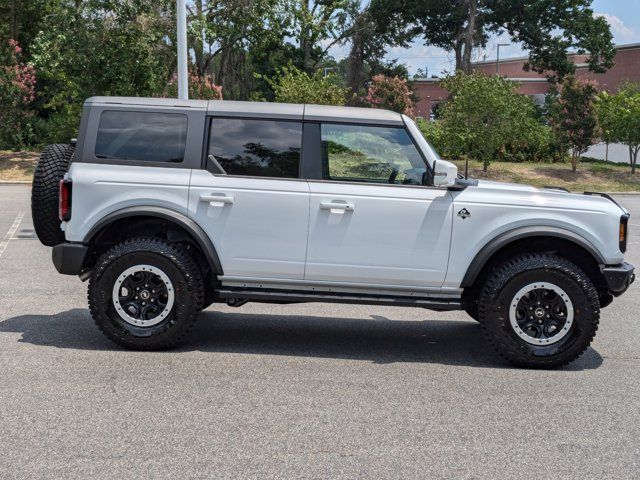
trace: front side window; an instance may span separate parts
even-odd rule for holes
[[[426,169],[424,160],[404,128],[399,127],[323,124],[321,128],[323,166],[325,179],[331,180],[414,185],[422,185],[422,179]]]
[[[182,114],[150,112],[112,111],[107,110],[102,112],[98,128],[95,150],[95,156],[99,158],[138,161],[181,163],[184,158],[187,130],[187,116]]]
[[[212,118],[209,145],[209,155],[213,156],[228,175],[258,176],[288,178],[298,178],[302,137],[302,123],[292,121],[268,120],[220,118]]]

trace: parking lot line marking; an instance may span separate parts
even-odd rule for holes
[[[3,239],[0,243],[0,258],[1,258],[8,245],[10,240],[11,240],[18,229],[21,223],[24,216],[24,212],[19,212],[13,223],[5,235]]]

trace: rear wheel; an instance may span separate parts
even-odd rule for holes
[[[186,250],[162,240],[153,238],[137,238],[120,243],[109,250],[98,259],[89,283],[89,304],[92,315],[98,327],[113,341],[127,348],[147,350],[170,348],[180,343],[194,324],[203,304],[204,292],[202,273],[192,257]]]
[[[64,232],[60,229],[59,208],[59,184],[68,169],[75,147],[67,144],[54,144],[46,147],[42,153],[35,168],[32,186],[32,197],[31,201],[32,217],[35,231],[41,243],[47,246],[54,246],[65,241]]]
[[[599,321],[599,302],[598,295],[591,281],[581,269],[569,261],[553,255],[543,254],[530,254],[516,257],[506,262],[490,275],[481,291],[478,303],[479,320],[489,341],[504,358],[519,366],[547,368],[560,367],[576,359],[586,350],[596,333]]]

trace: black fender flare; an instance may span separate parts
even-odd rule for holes
[[[488,242],[476,255],[468,267],[461,284],[461,288],[467,288],[472,286],[482,269],[495,253],[507,245],[517,240],[529,237],[553,237],[567,240],[583,248],[592,255],[599,265],[607,263],[598,250],[587,240],[574,232],[559,227],[547,226],[527,226],[517,228],[503,233]]]
[[[223,269],[217,252],[212,242],[209,237],[199,224],[184,214],[175,211],[168,208],[153,206],[133,206],[118,210],[107,215],[94,225],[85,236],[83,242],[87,246],[96,234],[115,221],[129,217],[152,217],[161,218],[169,221],[184,229],[191,234],[204,254],[211,269],[218,275],[223,275]]]

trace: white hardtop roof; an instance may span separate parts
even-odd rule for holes
[[[387,110],[378,109],[322,105],[235,101],[219,100],[182,100],[170,98],[120,97],[103,97],[92,97],[86,100],[85,105],[119,105],[161,107],[173,107],[195,109],[205,109],[209,115],[219,116],[260,118],[261,117],[276,118],[296,120],[308,120],[372,124],[403,125],[402,116],[398,113]]]
[[[172,98],[129,97],[107,96],[95,96],[89,98],[85,101],[85,105],[119,105],[142,106],[168,107],[192,108],[197,109],[206,109],[208,101],[204,100],[183,100]]]

